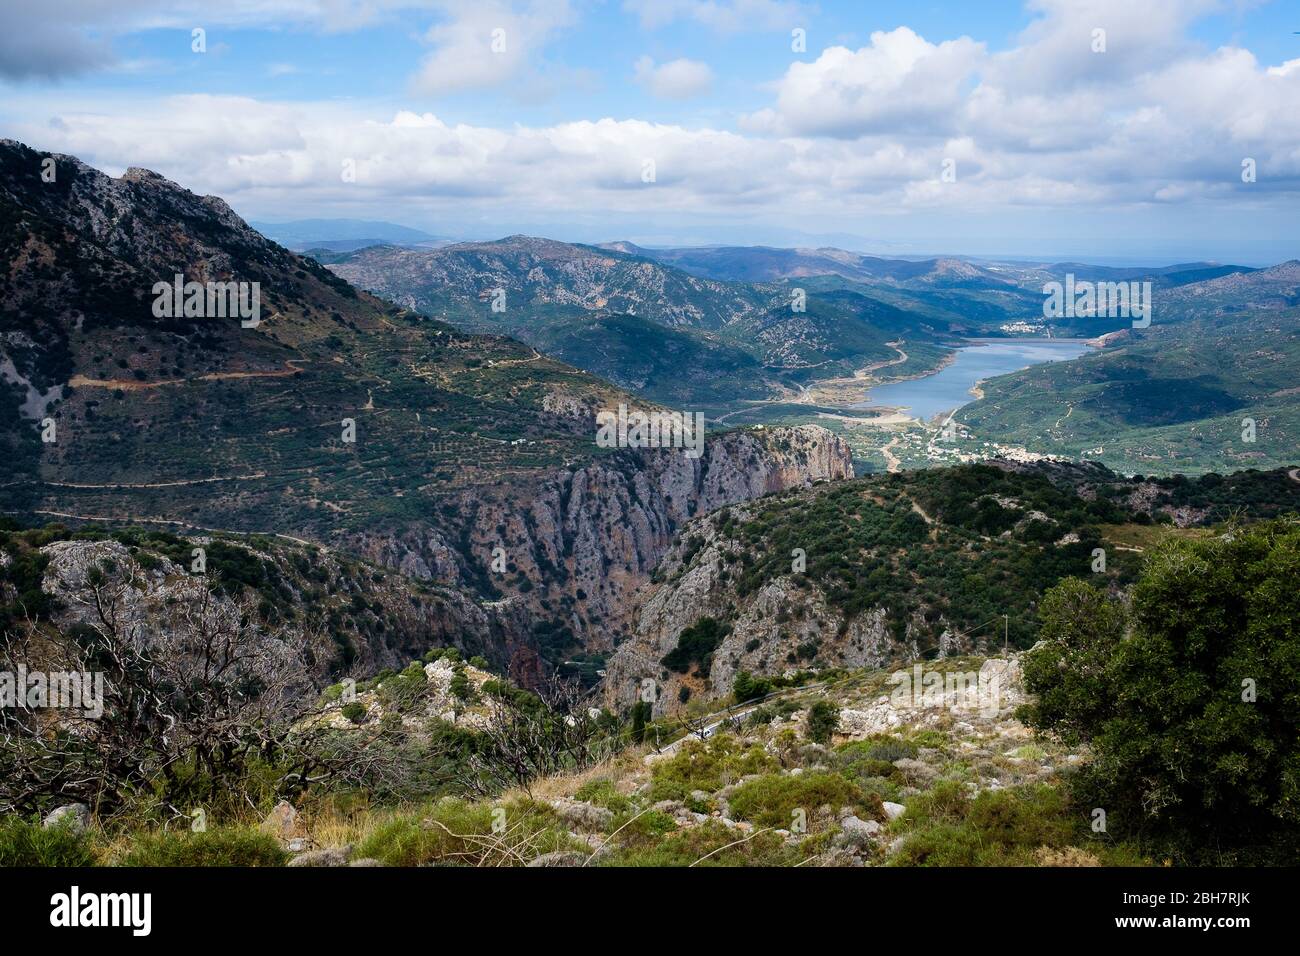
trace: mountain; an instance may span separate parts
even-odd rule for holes
[[[1177,473],[1228,472],[1243,468],[1270,468],[1297,464],[1300,429],[1300,309],[1256,307],[1239,312],[1233,302],[1285,303],[1298,290],[1277,280],[1288,272],[1300,280],[1300,270],[1283,268],[1220,278],[1178,289],[1205,316],[1123,333],[1109,347],[1069,362],[1045,364],[983,382],[982,398],[958,411],[956,421],[968,427],[976,442],[992,437],[1042,453],[1089,458],[1128,473]],[[1220,289],[1222,284],[1238,289],[1234,295]]]
[[[824,296],[783,283],[765,284],[703,278],[641,254],[645,250],[586,246],[516,235],[496,242],[458,244],[431,251],[382,246],[323,258],[332,271],[358,285],[470,331],[504,331],[569,362],[660,402],[710,408],[788,393],[808,378],[844,375],[897,354],[886,342],[900,338],[935,345],[945,340],[946,329],[854,290],[832,290]]]
[[[710,437],[699,459],[672,450],[596,448],[594,411],[636,401],[625,393],[506,337],[466,334],[362,291],[254,231],[219,198],[198,196],[144,169],[113,179],[67,156],[51,156],[8,140],[0,144],[0,379],[1,510],[29,518],[159,526],[178,531],[273,532],[332,546],[489,602],[518,647],[560,656],[606,646],[624,611],[620,596],[645,578],[679,525],[701,511],[788,487],[852,473],[844,444],[818,428],[737,432]],[[169,288],[177,272],[190,281],[259,283],[261,315],[254,327],[236,317],[155,317],[154,284]],[[55,181],[41,179],[45,158],[54,159]]]
[[[1300,483],[1283,470],[1189,479],[1127,479],[1096,465],[994,462],[855,479],[724,508],[690,521],[638,597],[634,631],[607,662],[606,702],[626,708],[636,701],[645,678],[656,682],[655,714],[676,712],[689,701],[727,697],[740,672],[775,680],[803,669],[833,674],[836,669],[881,668],[910,661],[1030,646],[1038,633],[1037,604],[1043,593],[1066,576],[1087,576],[1116,590],[1132,580],[1143,552],[1164,536],[1196,537],[1202,527],[1238,514],[1265,519],[1300,508]],[[1093,570],[1097,547],[1108,556],[1103,571]]]
[[[308,219],[276,223],[252,222],[251,226],[272,240],[296,251],[318,248],[341,252],[350,251],[372,245],[387,244],[419,246],[445,244],[451,241],[417,229],[381,221],[346,219]]]

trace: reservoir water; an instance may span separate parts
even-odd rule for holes
[[[928,419],[939,413],[953,410],[973,400],[972,387],[980,381],[1046,362],[1070,360],[1089,351],[1084,339],[982,339],[968,341],[972,344],[958,349],[953,362],[937,372],[920,378],[897,382],[872,388],[864,401],[854,404],[855,408],[895,407],[917,418]]]

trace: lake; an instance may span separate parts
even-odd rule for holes
[[[975,399],[970,390],[977,382],[1042,363],[1073,359],[1089,351],[1084,339],[998,340],[970,340],[972,344],[958,349],[954,361],[944,368],[927,376],[871,388],[865,401],[854,404],[854,408],[896,407],[915,417],[927,420],[937,414],[955,409]]]

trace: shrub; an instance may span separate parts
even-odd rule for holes
[[[973,798],[962,784],[946,780],[927,793],[912,798],[898,824],[910,834],[891,861],[891,865],[940,866],[1026,866],[1038,864],[1043,848],[1063,849],[1078,841],[1088,840],[1083,814],[1072,807],[1064,791],[1054,786],[1036,785],[997,791],[985,791]]]
[[[767,832],[739,842],[735,831],[714,820],[710,820],[696,827],[684,828],[653,840],[635,841],[625,846],[621,840],[622,832],[615,839],[621,843],[617,849],[598,855],[594,862],[604,866],[668,867],[711,866],[794,866],[808,857],[797,845],[788,845],[779,834]]]
[[[839,720],[839,710],[831,702],[824,700],[817,700],[809,709],[806,721],[806,732],[809,739],[820,744],[828,744],[838,728]]]
[[[733,681],[733,691],[736,702],[741,703],[764,697],[771,692],[772,688],[771,682],[765,678],[752,676],[749,672],[741,670],[737,673]]]
[[[421,814],[399,816],[380,826],[360,843],[356,856],[373,858],[388,866],[417,866],[435,864],[480,865],[518,865],[535,856],[558,850],[589,848],[575,842],[559,824],[550,808],[524,800],[504,806],[506,829],[501,835],[493,834],[494,807],[484,803],[477,804],[455,799],[443,799]]]
[[[1300,524],[1291,519],[1263,524],[1207,540],[1172,539],[1159,545],[1143,566],[1127,610],[1084,582],[1070,579],[1050,591],[1041,606],[1043,644],[1024,658],[1026,686],[1039,700],[1024,711],[1031,725],[1091,744],[1094,759],[1076,778],[1082,800],[1108,809],[1108,823],[1167,842],[1177,857],[1218,862],[1291,862],[1300,845],[1300,685]],[[1207,831],[1216,834],[1212,847],[1203,837]]]
[[[89,833],[76,829],[68,822],[49,828],[43,828],[38,820],[29,821],[13,816],[0,822],[0,867],[62,867],[89,866],[95,863]]]
[[[575,792],[574,798],[619,813],[623,813],[631,809],[631,801],[626,795],[619,793],[613,782],[607,779],[602,778],[587,782]]]
[[[676,647],[661,659],[661,663],[672,671],[685,674],[690,670],[692,664],[698,664],[700,672],[707,671],[713,652],[726,635],[729,629],[711,617],[704,617],[685,629],[680,633]]]
[[[837,811],[843,806],[848,806],[865,819],[885,820],[880,800],[867,795],[855,784],[838,774],[823,772],[806,772],[798,775],[770,774],[740,785],[730,796],[729,803],[735,816],[762,826],[789,828],[794,810],[801,809],[810,817],[817,808],[827,804]]]
[[[687,740],[672,757],[653,764],[650,801],[669,799],[684,800],[693,790],[702,790],[711,793],[747,775],[772,771],[778,768],[777,761],[758,744],[742,750],[734,738],[726,734],[718,734],[705,741]]]
[[[197,867],[266,867],[281,866],[286,862],[287,854],[274,837],[250,828],[231,827],[214,829],[203,832],[177,831],[161,831],[138,837],[120,862],[126,866]]]

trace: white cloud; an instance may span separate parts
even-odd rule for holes
[[[852,137],[871,132],[889,130],[902,133],[918,129],[951,128],[966,95],[965,85],[985,55],[983,45],[966,37],[931,45],[907,27],[901,27],[889,32],[873,32],[870,46],[853,51],[843,47],[828,48],[813,63],[794,62],[778,85],[776,108],[748,118],[748,127],[804,135]]]
[[[129,165],[149,166],[190,188],[223,196],[242,209],[420,210],[435,221],[442,215],[545,220],[608,211],[649,218],[661,214],[742,214],[843,226],[918,209],[996,217],[1011,209],[1110,210],[1119,228],[1140,229],[1146,221],[1132,213],[1161,206],[1222,203],[1240,209],[1300,195],[1300,68],[1293,62],[1271,67],[1239,47],[1205,50],[1166,36],[1158,59],[1123,55],[1126,11],[1106,0],[1096,8],[1108,17],[1108,53],[1070,59],[1084,23],[1074,4],[1040,1],[1041,18],[1008,52],[992,54],[970,37],[935,43],[906,28],[875,34],[862,49],[829,48],[810,61],[792,64],[775,83],[769,108],[748,116],[738,131],[610,118],[503,127],[450,123],[438,115],[346,101],[283,103],[229,96],[81,98],[75,111],[54,90],[5,104],[6,132],[42,149],[61,149],[117,173]],[[519,6],[488,2],[441,21],[422,80],[438,91],[469,82],[535,86],[543,44],[567,23],[569,5],[555,0]],[[636,65],[636,78],[657,96],[694,96],[708,87],[709,67],[686,60],[658,63],[644,57]],[[478,74],[492,27],[504,16],[508,52],[521,36],[515,59]],[[1160,29],[1186,27],[1189,6],[1154,0]],[[1063,59],[1039,80],[1040,43]],[[1260,181],[1240,183],[1241,160],[1256,159]],[[344,158],[356,162],[357,182],[345,184],[338,175]],[[957,182],[940,179],[945,159],[956,162]],[[656,182],[641,181],[645,160],[655,162]]]
[[[413,88],[420,93],[436,94],[499,86],[535,67],[538,55],[556,31],[572,22],[575,16],[567,0],[530,0],[524,3],[513,3],[502,0],[483,0],[472,5],[450,2],[445,5],[444,20],[429,29],[426,38],[436,49],[424,59],[413,81]]]
[[[653,59],[648,56],[641,56],[635,64],[635,79],[655,96],[670,99],[687,99],[707,93],[711,88],[713,77],[708,64],[683,58],[656,65]]]

